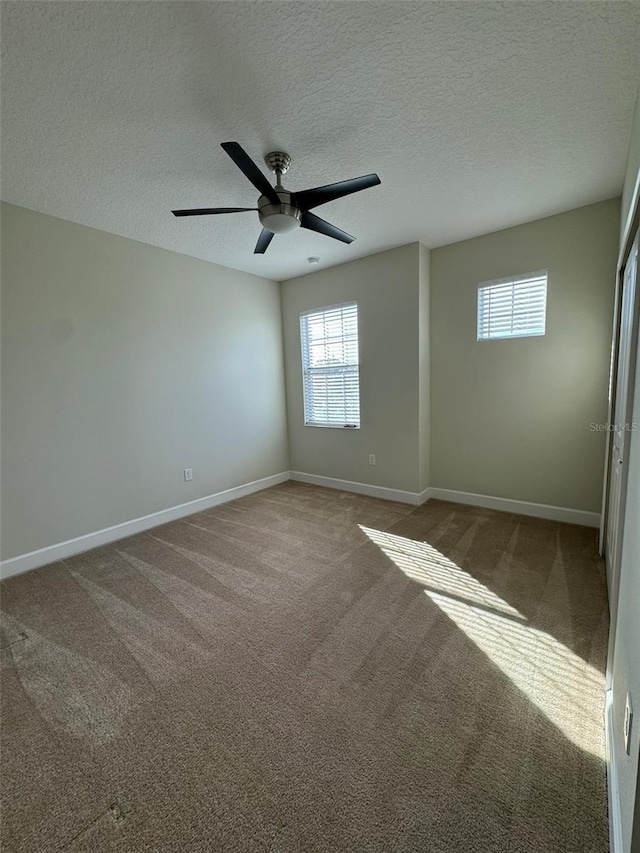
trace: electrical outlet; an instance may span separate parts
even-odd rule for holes
[[[376,455],[374,454],[369,454],[369,465],[375,466],[376,464]]]
[[[185,482],[188,482],[193,480],[193,472],[192,468],[185,468],[184,471],[184,478]]]
[[[624,723],[623,727],[625,751],[628,756],[630,753],[632,724],[633,718],[633,712],[630,693],[627,693],[625,706]]]

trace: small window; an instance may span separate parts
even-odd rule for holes
[[[527,274],[494,281],[481,283],[478,287],[477,341],[484,340],[545,335],[547,270]]]
[[[358,332],[358,315],[356,302],[303,313],[300,317],[304,399],[304,421],[306,426],[360,428]]]

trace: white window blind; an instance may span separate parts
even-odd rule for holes
[[[357,303],[350,303],[302,313],[300,319],[304,398],[304,425],[313,426],[358,428],[360,424],[358,335]]]
[[[485,340],[529,336],[545,335],[547,274],[545,270],[490,282],[483,282],[478,287],[477,340]]]

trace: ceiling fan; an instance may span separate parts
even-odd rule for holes
[[[276,184],[274,188],[255,163],[237,142],[224,142],[221,146],[260,193],[256,208],[208,208],[172,211],[175,217],[257,211],[263,228],[253,253],[264,254],[275,234],[290,232],[300,227],[323,234],[348,244],[356,238],[310,212],[312,208],[381,183],[380,178],[374,173],[363,176],[297,192],[286,191],[281,183],[282,177],[288,170],[291,164],[291,157],[282,151],[271,152],[265,156],[265,163],[276,176]]]

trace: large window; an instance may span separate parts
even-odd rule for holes
[[[545,270],[533,273],[482,283],[478,287],[477,326],[477,340],[484,340],[545,335],[547,274]]]
[[[357,303],[349,303],[301,313],[300,320],[304,398],[304,423],[308,426],[352,428],[360,428],[358,331]]]

